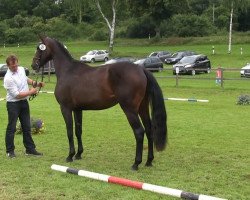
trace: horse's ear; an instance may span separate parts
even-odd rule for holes
[[[43,44],[44,42],[44,41],[46,37],[47,36],[45,36],[41,34],[38,35],[38,36],[42,42]]]

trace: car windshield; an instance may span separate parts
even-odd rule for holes
[[[143,63],[145,59],[143,59],[135,61],[135,64],[142,64]]]
[[[154,52],[150,54],[149,57],[156,56],[157,56],[157,52]]]
[[[178,62],[181,63],[194,63],[196,59],[196,57],[190,56],[186,56],[188,57],[184,57]]]
[[[177,52],[173,54],[171,54],[173,55],[170,57],[175,58],[181,57],[182,53],[181,52]]]
[[[97,51],[90,51],[85,55],[94,55],[96,52]]]

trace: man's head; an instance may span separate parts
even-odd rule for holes
[[[18,59],[15,55],[11,55],[7,57],[6,62],[6,63],[8,67],[12,72],[16,72],[18,68]]]

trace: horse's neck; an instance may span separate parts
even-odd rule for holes
[[[66,71],[70,66],[71,68],[71,64],[73,60],[74,59],[70,56],[72,55],[68,55],[64,52],[59,53],[55,53],[52,57],[54,63],[55,71],[56,69],[56,74],[58,74],[58,75],[62,73],[64,72],[62,71]],[[58,46],[55,50],[54,48],[54,52],[61,52],[60,51]]]
[[[64,72],[65,70],[66,72],[71,65],[71,62],[69,60],[61,58],[53,57],[54,66],[55,68],[56,74],[58,74],[58,75]]]

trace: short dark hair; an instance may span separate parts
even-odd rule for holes
[[[18,62],[18,59],[16,55],[13,54],[9,55],[6,59],[6,64],[8,65],[12,62]]]

